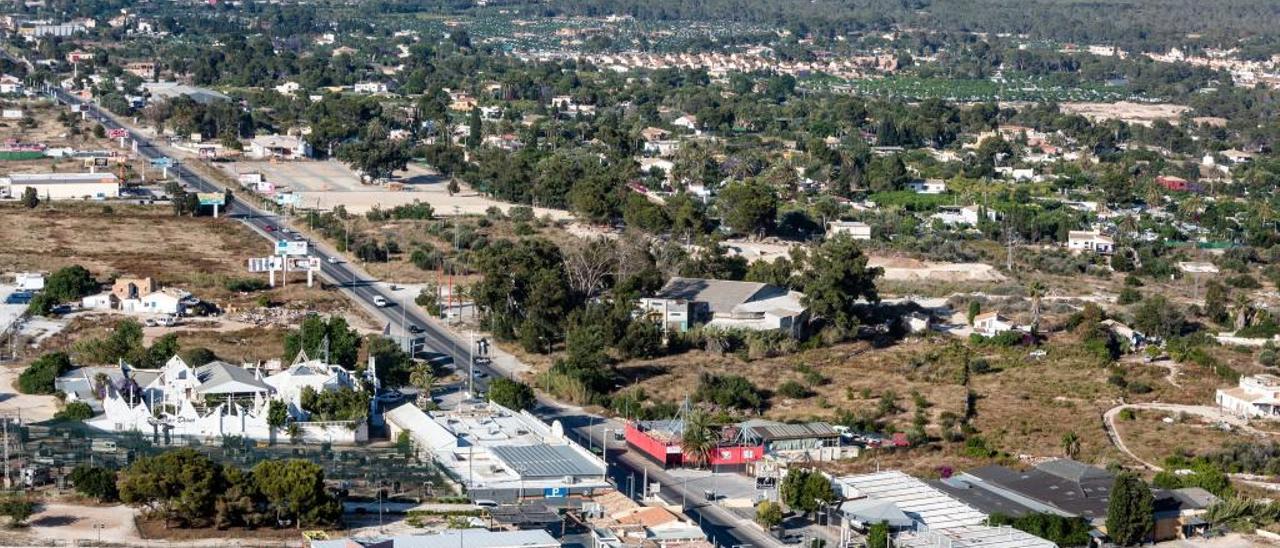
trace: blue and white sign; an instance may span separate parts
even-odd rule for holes
[[[152,158],[150,161],[151,166],[159,168],[168,168],[173,166],[173,162],[172,158],[166,157],[161,157],[157,158]]]
[[[545,498],[564,498],[568,496],[569,492],[569,488],[565,487],[551,487],[549,488],[544,488],[543,494]]]
[[[276,243],[276,255],[287,256],[306,256],[308,251],[307,241],[302,241],[278,240]]]

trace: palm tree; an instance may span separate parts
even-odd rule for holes
[[[431,366],[422,362],[416,366],[409,376],[409,382],[417,391],[416,403],[419,407],[423,407],[426,403],[431,401],[431,393],[435,380]]]
[[[702,411],[693,411],[684,418],[684,427],[682,435],[682,446],[685,453],[690,456],[697,465],[704,466],[710,459],[711,454],[717,444],[716,435],[708,415]]]
[[[1027,291],[1032,303],[1032,317],[1031,330],[1033,334],[1038,331],[1041,311],[1041,300],[1046,295],[1047,290],[1044,284],[1037,280],[1030,283],[1027,287]]]
[[[1078,436],[1073,430],[1063,435],[1062,440],[1063,449],[1067,456],[1074,459],[1078,456],[1081,446],[1080,440]]]

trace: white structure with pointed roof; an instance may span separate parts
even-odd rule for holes
[[[123,383],[107,383],[102,403],[104,413],[85,422],[90,426],[107,431],[137,431],[147,434],[206,438],[226,436],[241,436],[254,439],[270,439],[281,432],[274,432],[267,422],[271,401],[286,402],[290,419],[297,425],[303,440],[337,443],[355,443],[367,440],[367,424],[363,421],[307,422],[308,414],[300,407],[300,396],[304,388],[309,387],[319,392],[359,387],[352,374],[339,366],[302,359],[289,368],[266,378],[259,367],[247,368],[220,361],[193,367],[176,354],[157,370],[139,370],[122,363]]]

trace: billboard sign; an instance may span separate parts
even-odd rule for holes
[[[115,128],[107,131],[108,137],[115,139],[119,139],[128,137],[128,131],[123,128]]]
[[[564,498],[568,496],[569,489],[566,487],[549,487],[543,489],[544,498]]]
[[[109,159],[105,157],[97,157],[92,159],[94,167],[104,168],[108,166]]]
[[[283,256],[305,256],[308,251],[308,246],[306,241],[277,240],[276,245],[276,254]]]
[[[199,205],[204,206],[225,206],[225,193],[196,193],[199,201]]]
[[[301,204],[301,195],[293,193],[275,193],[275,202],[281,206],[297,206]]]
[[[292,257],[288,259],[290,270],[300,271],[311,270],[319,270],[321,266],[319,258],[303,256],[305,257]]]
[[[150,164],[152,167],[163,168],[167,168],[172,167],[173,163],[172,158],[166,157],[158,157],[150,159]]]
[[[267,272],[275,270],[280,270],[283,264],[282,257],[266,257],[264,258],[252,258],[248,259],[248,271],[252,273],[258,273]]]

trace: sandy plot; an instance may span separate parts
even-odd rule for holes
[[[1063,112],[1079,114],[1093,121],[1118,119],[1130,123],[1148,126],[1158,120],[1172,120],[1177,118],[1183,113],[1191,109],[1187,106],[1171,104],[1154,104],[1127,102],[1105,103],[1077,102],[1060,103],[1060,107]]]
[[[938,263],[891,257],[871,257],[867,263],[871,266],[878,266],[884,269],[883,279],[890,281],[928,281],[951,282],[1000,282],[1006,280],[1005,276],[992,266],[980,263]]]
[[[97,541],[100,537],[103,542],[140,543],[142,539],[138,536],[134,523],[135,510],[124,505],[106,506],[94,506],[51,503],[39,505],[39,511],[29,520],[30,526],[26,532],[33,538],[46,542],[51,540],[66,541]]]
[[[461,192],[450,195],[447,189],[448,180],[429,168],[418,164],[410,164],[407,170],[396,173],[392,181],[404,184],[404,190],[392,190],[386,186],[362,184],[354,172],[339,161],[299,161],[295,162],[240,162],[219,166],[231,176],[249,172],[260,172],[280,189],[286,187],[300,194],[302,206],[329,209],[341,204],[351,213],[364,213],[376,206],[386,208],[418,202],[431,204],[438,215],[482,215],[492,206],[507,212],[514,204],[489,198],[463,185]],[[568,211],[546,208],[533,208],[538,217],[547,216],[558,220],[572,218]]]
[[[19,417],[23,423],[37,422],[51,419],[58,409],[57,399],[52,396],[21,394],[16,388],[16,382],[19,375],[25,366],[10,366],[0,367],[0,414],[11,415]]]

